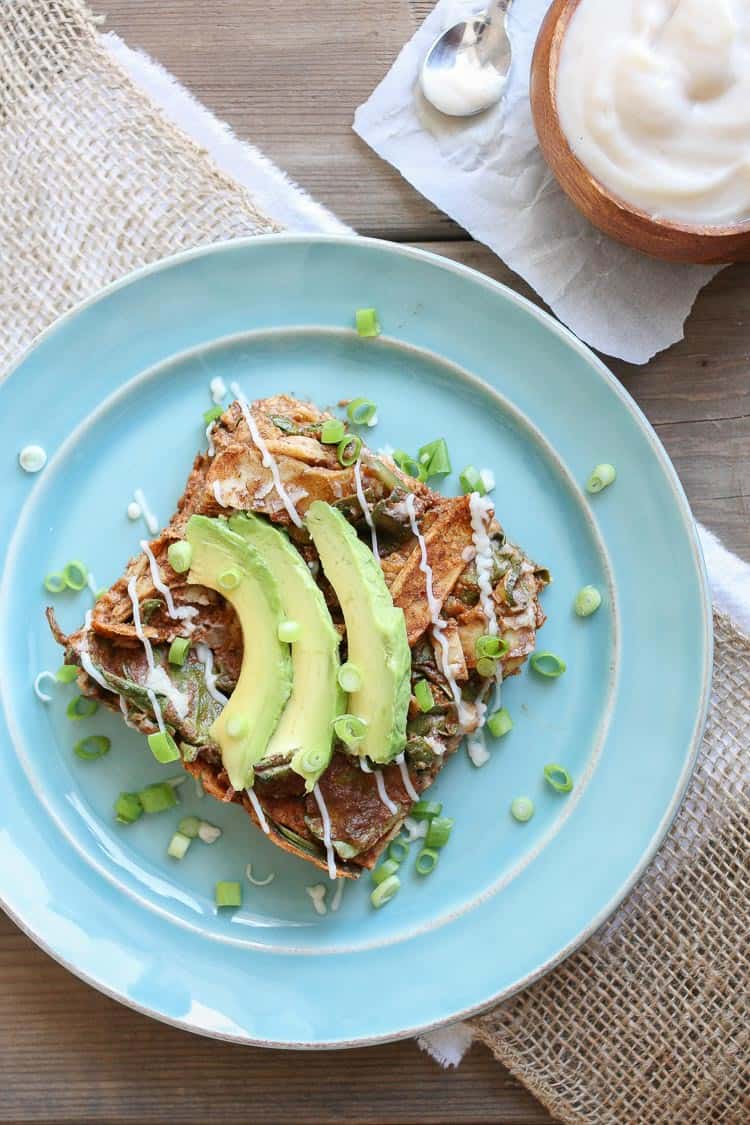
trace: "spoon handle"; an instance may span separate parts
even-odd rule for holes
[[[507,14],[514,0],[492,0],[488,7],[484,20],[487,26],[480,44],[480,55],[483,61],[492,61],[499,65],[502,70],[506,69],[509,61],[510,47],[506,27]]]

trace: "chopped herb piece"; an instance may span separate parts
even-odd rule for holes
[[[280,623],[277,628],[277,635],[280,642],[287,643],[292,643],[298,641],[302,635],[302,627],[299,622],[292,620],[287,620]]]
[[[172,858],[178,860],[182,860],[186,854],[192,842],[192,839],[178,830],[173,835],[169,843],[167,850],[167,854]]]
[[[182,818],[178,825],[178,831],[191,839],[197,838],[201,822],[197,816],[191,815]]]
[[[370,898],[373,907],[378,908],[382,907],[393,898],[400,888],[400,881],[397,875],[393,874],[377,885],[371,893]]]
[[[183,573],[189,570],[192,560],[192,547],[190,543],[184,540],[179,540],[170,544],[167,551],[167,558],[170,565],[176,573]]]
[[[372,872],[372,879],[375,884],[379,885],[391,876],[396,874],[400,867],[399,863],[392,859],[387,859],[376,867]]]
[[[453,819],[445,817],[436,817],[431,820],[425,839],[425,846],[428,848],[435,848],[440,849],[446,845],[450,837],[452,829],[455,823]]]
[[[400,838],[396,838],[389,844],[388,853],[389,858],[400,864],[405,860],[409,853],[409,843]]]
[[[596,466],[590,475],[586,483],[586,490],[591,494],[596,494],[612,484],[616,478],[616,469],[610,464],[604,463]]]
[[[55,678],[59,683],[68,684],[74,681],[77,677],[80,668],[76,665],[64,664],[56,671]]]
[[[339,669],[337,676],[339,685],[345,693],[350,694],[359,691],[362,685],[362,676],[358,666],[351,662],[345,662]]]
[[[120,823],[131,824],[138,820],[143,813],[143,806],[137,793],[122,792],[118,797],[114,806],[116,818]]]
[[[217,908],[229,908],[240,907],[242,904],[242,888],[239,882],[222,881],[215,884],[215,901]]]
[[[63,569],[63,576],[67,587],[74,591],[79,592],[86,587],[88,580],[89,572],[87,566],[78,560],[67,563]]]
[[[459,475],[459,481],[462,492],[465,494],[476,492],[481,496],[485,495],[487,490],[479,472],[474,466],[470,465],[465,468]]]
[[[374,402],[363,397],[352,400],[347,407],[347,415],[350,421],[356,425],[368,425],[376,415],[377,411],[377,406]]]
[[[533,802],[529,797],[521,796],[513,799],[511,803],[510,810],[511,814],[515,820],[522,823],[527,822],[534,815],[535,807]]]
[[[174,665],[179,666],[184,665],[185,659],[191,645],[191,640],[187,637],[177,637],[171,643],[168,654],[168,662]]]
[[[599,591],[592,585],[586,585],[578,593],[575,599],[574,608],[576,615],[582,617],[586,617],[594,613],[600,607],[602,599]]]
[[[174,788],[165,782],[159,782],[150,785],[139,791],[137,795],[141,803],[144,812],[148,814],[155,814],[175,807],[179,802]]]
[[[340,420],[336,419],[328,419],[322,424],[321,435],[321,442],[325,444],[334,444],[338,445],[344,438],[346,434],[344,423]]]
[[[500,637],[494,635],[486,634],[477,638],[475,645],[475,651],[478,658],[488,658],[496,660],[506,655],[510,647],[507,641]]]
[[[147,736],[147,741],[150,748],[155,759],[161,763],[165,764],[181,759],[179,748],[171,735],[166,731],[158,731]]]
[[[495,676],[497,671],[497,661],[488,657],[482,657],[476,661],[476,668],[479,675],[486,678],[491,678]]]
[[[360,744],[366,737],[367,725],[362,719],[350,714],[345,714],[338,717],[333,723],[333,728],[337,738],[348,747],[352,748]]]
[[[557,678],[565,672],[566,668],[566,663],[554,653],[546,651],[542,651],[533,653],[530,659],[530,663],[535,672],[547,678]]]
[[[430,712],[434,708],[435,704],[434,696],[430,684],[425,680],[419,680],[414,685],[413,692],[419,709],[424,713]]]
[[[446,476],[451,472],[452,468],[447,444],[444,438],[439,438],[420,448],[418,452],[418,461],[423,470],[425,480],[438,476]]]
[[[501,708],[490,715],[487,721],[487,726],[493,736],[497,738],[502,737],[513,729],[513,722],[511,716],[506,708]]]
[[[442,803],[422,799],[416,802],[411,809],[410,814],[414,819],[419,820],[431,819],[440,816],[442,809]]]
[[[205,424],[208,425],[218,420],[224,412],[224,407],[220,405],[216,405],[203,413],[203,419]]]
[[[60,572],[52,572],[45,576],[43,583],[48,592],[55,594],[61,592],[66,589],[66,583],[64,574]]]
[[[96,700],[79,695],[71,699],[66,709],[67,716],[72,720],[79,720],[92,716],[98,709],[99,705]]]
[[[396,450],[392,455],[393,460],[398,467],[405,473],[410,476],[421,481],[425,480],[423,468],[417,460],[403,450]]]
[[[381,328],[377,316],[376,310],[373,308],[356,309],[355,317],[356,328],[359,336],[364,338],[380,336]]]

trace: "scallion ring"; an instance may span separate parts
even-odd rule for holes
[[[337,456],[340,464],[344,467],[351,467],[359,458],[362,446],[362,440],[356,435],[346,435],[343,440],[339,443],[337,450]]]
[[[569,793],[573,788],[574,783],[570,774],[566,768],[556,763],[551,763],[544,766],[543,772],[545,779],[553,789],[560,793]]]
[[[82,760],[89,761],[95,760],[102,757],[107,754],[111,747],[111,741],[108,737],[100,735],[91,735],[82,739],[75,744],[73,748],[74,754]]]
[[[590,616],[600,607],[602,599],[600,593],[597,588],[592,585],[586,585],[578,593],[574,602],[574,610],[577,616],[584,617]]]
[[[439,861],[439,852],[432,848],[424,847],[420,852],[417,858],[415,866],[416,872],[421,876],[426,876],[432,873]]]
[[[351,662],[345,662],[339,669],[337,676],[338,683],[342,690],[347,694],[351,694],[360,690],[362,686],[362,675],[358,666]]]
[[[529,821],[534,814],[535,809],[533,801],[529,798],[524,796],[513,798],[510,809],[511,814],[516,821],[523,823]]]
[[[596,494],[612,484],[616,478],[616,470],[613,465],[607,463],[603,463],[596,466],[589,476],[586,485],[586,490],[591,494]]]
[[[192,839],[187,835],[178,830],[172,836],[167,849],[167,855],[177,860],[182,860],[192,844]]]
[[[218,575],[218,584],[221,589],[227,591],[231,591],[237,588],[241,581],[241,574],[237,569],[229,568]]]
[[[45,576],[43,583],[46,590],[51,593],[55,594],[60,593],[67,588],[64,574],[61,572],[51,572]]]
[[[393,460],[400,470],[409,476],[422,481],[425,479],[423,469],[417,460],[403,450],[396,450],[392,455]]]
[[[542,651],[533,653],[530,659],[530,663],[535,672],[547,678],[556,678],[563,674],[566,670],[566,664],[564,660],[553,653],[548,651]]]
[[[80,720],[92,716],[98,709],[99,705],[96,700],[80,695],[79,695],[70,700],[66,709],[66,716],[72,720]]]
[[[217,908],[229,908],[240,907],[242,904],[242,890],[240,882],[223,881],[215,883],[215,901]]]
[[[148,786],[138,792],[137,796],[146,814],[155,814],[177,806],[178,800],[175,789],[166,782],[158,782]]]
[[[355,315],[355,322],[357,331],[359,336],[364,338],[380,336],[381,328],[378,319],[376,310],[373,308],[361,308],[356,310]]]
[[[176,573],[183,573],[190,569],[192,558],[192,547],[190,543],[184,540],[178,540],[170,544],[167,551],[167,558],[170,565]]]
[[[77,677],[80,668],[76,665],[68,664],[64,664],[55,672],[55,679],[62,684],[68,684],[74,681]]]
[[[357,747],[364,739],[367,729],[367,724],[357,716],[349,714],[345,714],[338,717],[333,723],[334,732],[337,738],[349,748]]]
[[[277,628],[277,635],[279,640],[283,643],[293,643],[299,640],[302,635],[302,627],[300,623],[294,620],[289,619],[280,623]]]
[[[430,712],[435,706],[434,696],[430,684],[425,680],[419,680],[414,684],[413,689],[414,697],[421,712],[426,713]]]
[[[88,581],[89,573],[88,569],[85,564],[77,560],[75,560],[66,564],[63,569],[63,575],[66,587],[76,592],[82,591],[86,586]]]
[[[171,735],[166,731],[160,731],[148,735],[147,740],[149,746],[155,759],[160,763],[165,764],[175,761],[181,760],[181,755],[178,747]]]
[[[373,907],[378,908],[383,906],[393,898],[400,888],[400,880],[396,874],[392,874],[382,882],[375,887],[370,896],[370,900]]]
[[[392,859],[387,859],[372,870],[372,879],[375,885],[379,885],[391,876],[396,874],[400,867],[399,863]]]
[[[178,825],[178,831],[184,835],[192,839],[198,836],[201,821],[197,816],[191,815],[181,819]]]
[[[439,849],[445,846],[448,842],[455,822],[453,819],[445,817],[435,817],[430,820],[429,827],[425,839],[425,846],[428,848],[434,848]]]
[[[376,415],[377,411],[377,406],[374,402],[363,397],[352,400],[347,407],[347,415],[350,421],[356,425],[368,425]]]
[[[476,669],[479,675],[485,678],[492,678],[496,675],[497,669],[497,661],[488,657],[483,657],[477,660]]]
[[[321,430],[321,442],[325,444],[333,444],[337,445],[344,439],[346,432],[344,424],[340,419],[328,419],[323,422]]]
[[[486,634],[477,638],[475,642],[475,653],[478,658],[489,658],[496,660],[505,655],[509,650],[509,643],[502,638],[498,636],[490,634]]]
[[[513,721],[507,709],[501,708],[489,716],[487,720],[487,726],[493,736],[497,738],[502,737],[511,731],[513,727]]]
[[[440,816],[443,807],[442,803],[423,799],[415,803],[410,811],[410,816],[417,820],[431,819]]]
[[[389,844],[388,851],[389,858],[400,864],[405,860],[409,853],[409,844],[404,840],[400,838],[396,838]]]
[[[477,492],[481,497],[486,494],[486,488],[479,472],[474,465],[468,465],[459,475],[459,481],[462,492],[465,494]]]
[[[118,797],[115,803],[114,809],[116,818],[120,823],[131,824],[138,820],[142,815],[144,810],[140,799],[137,793],[122,792]]]

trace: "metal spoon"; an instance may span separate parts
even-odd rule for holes
[[[421,74],[422,91],[429,102],[440,111],[451,116],[470,116],[480,113],[498,101],[502,95],[511,60],[511,47],[506,26],[507,13],[513,0],[493,0],[484,16],[475,17],[458,23],[440,35],[434,42],[423,63]]]

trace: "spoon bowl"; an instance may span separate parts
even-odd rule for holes
[[[580,0],[553,0],[539,32],[532,61],[530,91],[532,113],[541,150],[561,187],[587,219],[611,237],[633,248],[658,258],[679,262],[708,264],[750,259],[750,226],[746,223],[731,226],[687,225],[655,217],[620,198],[596,179],[571,149],[560,123],[557,102],[557,87],[559,60],[564,37]]]
[[[511,47],[506,28],[506,16],[511,0],[495,0],[485,15],[458,22],[438,36],[425,57],[421,72],[421,86],[426,99],[439,111],[450,116],[467,117],[477,115],[496,103],[502,95],[511,61]]]

